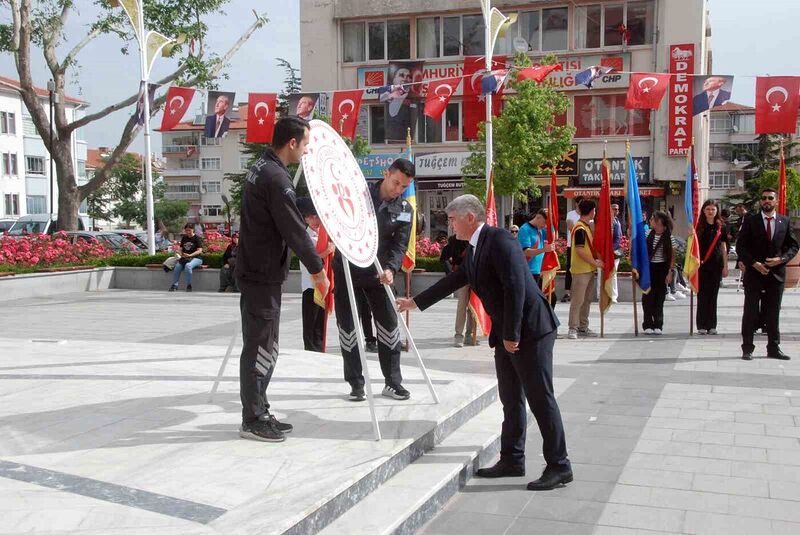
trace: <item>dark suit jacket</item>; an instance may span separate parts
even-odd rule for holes
[[[527,262],[517,240],[506,230],[485,225],[481,230],[478,241],[477,256],[471,264],[466,258],[459,270],[451,273],[414,298],[418,307],[423,310],[468,284],[481,300],[492,321],[492,328],[489,339],[490,347],[501,344],[503,340],[520,341],[538,339],[556,330],[559,323],[546,298],[539,289],[529,271]]]
[[[216,120],[216,115],[213,114],[206,117],[204,132],[204,136],[207,138],[215,138]],[[225,117],[222,122],[221,129],[220,127],[219,137],[221,137],[228,131],[230,124],[230,119],[227,117]]]
[[[736,244],[736,250],[739,261],[743,262],[747,268],[744,277],[745,283],[756,278],[774,277],[778,282],[783,282],[785,277],[785,264],[791,260],[798,252],[798,243],[790,227],[790,222],[788,218],[782,215],[776,215],[773,221],[773,240],[768,239],[760,210],[758,213],[746,217],[739,232]],[[756,262],[764,263],[767,257],[780,257],[782,261],[781,265],[771,268],[767,276],[762,275],[751,266]]]
[[[705,91],[693,97],[693,115],[696,115],[704,111],[708,110],[708,98]],[[731,93],[724,90],[720,90],[714,105],[719,106],[729,101],[731,97]]]

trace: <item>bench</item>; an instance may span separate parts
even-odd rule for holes
[[[162,270],[163,268],[163,264],[161,263],[153,263],[151,264],[147,264],[144,266],[148,269],[155,270]],[[208,269],[210,265],[203,264],[193,269],[197,270],[201,270]]]

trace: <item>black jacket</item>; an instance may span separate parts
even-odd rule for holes
[[[556,330],[559,323],[547,300],[530,274],[527,261],[517,240],[506,230],[485,225],[480,232],[474,266],[466,258],[460,270],[451,273],[413,299],[421,311],[468,284],[481,300],[484,308],[491,318],[492,326],[489,341],[491,347],[501,344],[503,340],[518,341],[540,338]]]
[[[768,240],[761,212],[759,212],[744,219],[736,244],[736,251],[739,261],[743,262],[747,268],[744,275],[744,283],[755,277],[774,277],[778,282],[783,282],[785,278],[785,264],[791,260],[798,252],[798,243],[790,227],[790,222],[787,217],[776,214],[773,222],[773,240]],[[768,257],[780,257],[782,261],[781,265],[769,269],[769,274],[764,276],[751,266],[756,262],[764,263]]]
[[[241,219],[235,274],[238,279],[255,284],[282,284],[288,276],[289,264],[289,248],[291,248],[312,274],[320,272],[323,268],[322,260],[316,252],[314,244],[306,232],[306,225],[294,202],[296,197],[289,171],[269,148],[255,163],[247,174],[242,202]]]
[[[232,242],[227,247],[223,254],[223,259],[222,261],[223,265],[231,263],[235,265],[236,260],[238,252],[238,245],[234,246]]]
[[[368,185],[376,214],[379,239],[377,257],[383,269],[390,269],[395,273],[401,269],[404,256],[407,251],[414,211],[413,207],[401,196],[389,201],[381,201],[379,193],[382,180]],[[379,286],[375,267],[362,268],[351,265],[354,285],[361,287]],[[342,255],[337,252],[334,258],[335,267],[343,270]]]
[[[468,242],[464,240],[460,240],[454,235],[449,238],[447,243],[443,248],[440,255],[440,261],[444,268],[445,273],[449,273],[453,271],[457,271],[462,263],[466,255],[466,250],[468,246]]]

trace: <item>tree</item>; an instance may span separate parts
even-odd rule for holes
[[[67,20],[77,8],[73,0],[0,0],[0,6],[9,5],[13,23],[0,25],[0,50],[13,53],[21,87],[19,91],[36,129],[55,164],[59,195],[58,210],[58,227],[67,230],[76,230],[80,202],[105,183],[140,129],[134,112],[124,126],[114,150],[104,164],[85,185],[78,186],[72,164],[73,160],[71,137],[77,129],[104,118],[110,114],[136,105],[139,98],[138,90],[123,100],[71,121],[67,120],[64,96],[66,79],[76,76],[80,69],[77,59],[81,51],[99,35],[114,34],[124,42],[122,53],[126,55],[137,36],[120,6],[120,0],[93,0],[100,13],[88,27],[88,32],[59,58],[60,46],[67,45],[63,30]],[[170,75],[151,83],[165,86],[173,82],[188,87],[213,87],[222,70],[255,31],[268,22],[266,16],[256,14],[255,20],[223,56],[206,54],[202,43],[208,28],[201,20],[202,16],[215,14],[230,0],[212,0],[172,1],[143,0],[147,28],[176,39],[179,35],[199,43],[198,53],[180,57],[182,46],[165,48],[165,54],[172,58],[178,58],[178,66]],[[58,97],[54,109],[54,140],[51,146],[49,139],[50,126],[47,111],[35,90],[32,75],[32,51],[34,47],[40,49],[53,79]],[[153,116],[165,102],[165,93],[155,99],[151,112]]]
[[[539,190],[532,177],[541,173],[540,168],[554,166],[570,150],[575,129],[571,126],[555,126],[555,117],[565,113],[569,106],[569,99],[548,85],[536,83],[530,80],[516,81],[517,71],[533,64],[526,53],[518,53],[514,58],[514,67],[509,74],[508,86],[517,93],[506,96],[501,116],[493,118],[494,173],[493,182],[496,195],[510,195],[525,201],[529,193],[538,198]],[[479,127],[478,142],[468,145],[472,154],[463,168],[464,174],[484,178],[467,180],[465,189],[481,198],[485,197],[486,182],[485,171],[486,160],[485,145],[485,123]],[[542,65],[556,63],[556,56],[548,55],[541,61]]]
[[[777,187],[780,156],[781,135],[770,135],[762,134],[755,138],[757,145],[756,151],[742,150],[732,150],[731,158],[750,162],[744,169],[745,173],[744,188],[742,192],[726,196],[725,200],[731,204],[742,203],[751,209],[759,204],[761,189],[765,187]],[[791,207],[795,207],[790,199],[798,194],[789,178],[794,166],[800,161],[800,156],[794,153],[798,144],[789,138],[784,140],[784,151],[787,170],[787,202]]]
[[[90,218],[107,220],[118,218],[125,222],[138,221],[142,219],[144,202],[143,200],[144,182],[141,157],[131,153],[125,153],[117,164],[109,169],[110,175],[106,182],[88,196],[89,214]],[[160,198],[163,194],[164,184],[159,179],[159,175],[154,171],[154,198]],[[105,162],[111,153],[101,156]]]
[[[277,112],[278,116],[285,116],[289,114],[289,110],[288,99],[289,95],[301,92],[301,80],[299,74],[299,69],[294,68],[289,61],[282,58],[277,58],[278,64],[283,67],[286,73],[286,77],[284,80],[284,89],[279,93],[278,97]]]

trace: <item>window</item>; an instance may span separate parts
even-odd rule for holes
[[[202,189],[203,193],[221,193],[221,181],[202,181]]]
[[[45,166],[43,157],[38,157],[26,156],[26,174],[44,175]]]
[[[221,158],[201,158],[201,170],[221,170]]]
[[[631,2],[607,5],[596,4],[576,7],[575,12],[574,44],[576,49],[589,49],[623,45],[620,28],[623,24],[627,28],[629,37],[628,45],[643,45],[652,43],[653,25],[654,20],[653,5],[652,0],[643,0]]]
[[[474,55],[485,55],[485,27],[482,15],[466,15],[462,17],[463,29],[463,55],[467,56]]]
[[[376,61],[387,60],[410,59],[410,19],[400,19],[396,20],[361,22],[348,22],[342,24],[343,42],[343,62],[361,62],[367,60]]]
[[[565,50],[568,48],[567,28],[568,28],[568,8],[564,7],[562,8],[542,9],[542,51]]]
[[[19,216],[19,194],[4,194],[4,211],[5,215],[10,216]]]
[[[201,210],[203,215],[213,217],[222,216],[223,214],[222,205],[203,205]]]
[[[369,108],[370,126],[369,128],[370,132],[370,143],[375,144],[384,144],[386,140],[385,139],[386,131],[385,133],[384,106],[372,106]]]
[[[28,195],[26,198],[26,208],[28,214],[43,214],[47,213],[47,207],[46,196],[42,195],[41,196],[35,195]]]
[[[23,134],[26,136],[38,136],[38,133],[31,117],[23,114]]]
[[[745,143],[743,144],[736,144],[732,145],[732,158],[741,161],[753,161],[754,157],[758,154],[758,143]]]
[[[387,34],[388,60],[410,59],[410,20],[391,20],[387,22]]]
[[[201,144],[204,146],[216,146],[220,145],[221,139],[222,138],[207,138],[203,135],[201,138]],[[190,143],[193,145],[194,143],[195,142]]]
[[[369,38],[368,43],[368,60],[381,60],[385,59],[384,49],[385,43],[385,37],[384,32],[385,26],[385,22],[370,22],[368,25],[368,34]]]
[[[440,42],[441,38],[440,27],[440,17],[432,17],[428,18],[418,18],[416,26],[417,42],[417,58],[435,58],[440,57]]]
[[[16,134],[16,123],[15,114],[11,112],[0,112],[0,133],[5,134],[9,134],[13,135]]]
[[[732,161],[732,147],[727,144],[710,144],[709,149],[709,160],[715,160]]]
[[[717,117],[712,116],[710,119],[710,123],[711,133],[722,133],[727,134],[731,132],[733,123],[732,118],[726,114],[725,116]]]
[[[365,26],[363,22],[352,22],[342,24],[343,38],[343,62],[361,62],[365,60]]]
[[[444,17],[442,22],[443,30],[443,56],[459,56],[461,53],[461,18],[457,16],[453,17]]]
[[[4,175],[13,176],[18,176],[17,158],[17,154],[13,153],[3,153],[3,168],[2,170]]]
[[[709,172],[709,189],[733,189],[737,187],[735,174],[727,171],[722,172]]]
[[[737,133],[744,134],[755,134],[755,114],[741,114],[739,115],[734,115],[732,119],[733,123],[734,129]]]
[[[240,169],[243,170],[249,170],[250,167],[251,157],[247,156],[240,156]]]
[[[179,161],[179,169],[188,170],[195,170],[199,168],[199,161],[195,159],[183,159]]]
[[[615,135],[636,136],[645,136],[650,135],[650,110],[627,110],[624,106],[626,98],[625,94],[592,96],[588,95],[574,97],[574,106],[576,133],[575,137],[582,138],[598,136],[611,136]]]
[[[449,103],[445,112],[440,120],[436,121],[426,116],[421,117],[418,124],[417,141],[420,143],[435,143],[460,141],[460,103]]]
[[[79,177],[85,177],[86,175],[86,161],[84,160],[77,160],[77,173]]]

